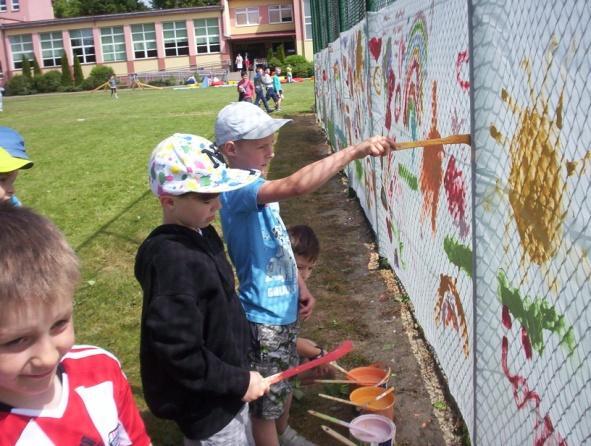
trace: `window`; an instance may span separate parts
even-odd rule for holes
[[[194,20],[197,54],[220,52],[219,22],[217,18],[211,18],[207,19],[198,19]]]
[[[153,57],[157,57],[157,52],[155,28],[154,24],[141,24],[137,25],[132,25],[132,35],[134,54],[135,59],[141,59]]]
[[[53,67],[61,65],[61,58],[63,51],[62,33],[59,32],[40,33],[40,40],[42,52],[42,65],[45,67]]]
[[[4,12],[7,11],[7,5],[6,1],[8,0],[0,0],[0,12]]]
[[[103,54],[103,58],[105,62],[122,61],[126,60],[126,54],[125,41],[123,27],[119,26],[120,27],[109,27],[101,28],[101,42]]]
[[[172,56],[187,55],[189,54],[188,41],[188,36],[186,26],[186,22],[182,21],[175,22],[163,22],[163,32],[165,52],[166,56]]]
[[[312,33],[312,22],[310,4],[310,0],[304,0],[304,12],[305,34],[305,38],[306,40],[310,40],[313,38]]]
[[[12,0],[12,11],[19,11],[20,9],[20,0]]]
[[[32,35],[30,34],[24,35],[10,36],[10,40],[12,55],[13,65],[16,70],[22,68],[22,64],[23,56],[29,60],[33,59],[33,54]]]
[[[291,5],[270,5],[268,9],[269,13],[269,23],[284,23],[293,21],[292,10]]]
[[[81,29],[69,31],[72,50],[73,55],[77,57],[81,63],[92,63],[96,62],[94,43],[93,34],[91,29]]]
[[[236,26],[253,25],[259,25],[259,8],[240,8],[235,10],[236,12]]]

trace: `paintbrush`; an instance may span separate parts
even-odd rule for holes
[[[352,425],[352,424],[344,421],[325,414],[320,413],[313,410],[308,410],[308,413],[319,418],[329,421],[334,423],[348,428],[353,431],[357,431],[373,437],[375,434],[374,432],[359,426]]]
[[[446,137],[405,142],[395,142],[396,150],[403,150],[420,147],[429,147],[437,145],[450,144],[464,144],[471,145],[471,139],[470,134],[462,134],[458,135],[454,135]]]
[[[315,379],[314,382],[316,383],[337,384],[350,384],[359,385],[358,381],[350,380],[329,379]]]
[[[324,425],[321,425],[321,427],[324,431],[325,432],[337,440],[344,444],[348,446],[356,446],[356,444],[345,437],[339,433]]]
[[[365,403],[367,405],[368,405],[373,402],[378,401],[394,391],[394,387],[391,387],[389,388],[375,397]]]
[[[366,405],[357,403],[347,400],[320,393],[317,395],[323,398],[351,405],[365,409],[368,407]]]

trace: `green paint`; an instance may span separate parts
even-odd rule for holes
[[[460,243],[451,237],[446,236],[444,242],[444,250],[446,253],[450,262],[466,272],[472,278],[472,252],[469,247]]]
[[[364,172],[362,163],[358,160],[355,160],[354,163],[355,173],[357,181],[360,182],[363,180]]]
[[[335,129],[334,122],[332,121],[328,121],[327,126],[327,131],[330,144],[333,149],[336,149],[337,145],[336,144]]]
[[[398,164],[398,172],[401,177],[407,184],[412,190],[417,191],[418,189],[418,181],[416,176],[407,168],[402,164]]]
[[[503,271],[500,271],[498,275],[499,288],[498,291],[502,304],[507,306],[512,316],[520,322],[522,326],[526,330],[531,342],[532,346],[539,354],[543,353],[544,347],[543,330],[547,330],[557,335],[561,338],[560,343],[571,354],[573,353],[576,345],[572,326],[567,325],[565,316],[557,312],[554,306],[551,305],[544,299],[536,297],[533,301],[529,296],[522,298],[517,288],[511,288]]]

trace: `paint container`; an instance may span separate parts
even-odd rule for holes
[[[386,389],[390,376],[390,371],[376,367],[368,366],[366,367],[360,367],[352,369],[347,373],[350,379],[354,379],[359,385],[366,386],[380,386]]]
[[[349,430],[351,439],[359,446],[393,446],[395,443],[396,427],[392,420],[384,416],[372,414],[358,416],[350,422],[351,426]],[[367,434],[354,429],[355,426],[375,433],[372,437]]]
[[[361,406],[367,404],[367,408],[361,408],[361,413],[367,413],[381,415],[393,420],[394,416],[394,393],[390,393],[379,400],[375,402],[375,398],[385,391],[380,387],[375,387],[361,387],[352,391],[349,396],[349,400],[356,405]]]

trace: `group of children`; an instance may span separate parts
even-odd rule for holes
[[[197,135],[175,134],[156,145],[148,164],[149,184],[162,209],[162,224],[152,231],[138,250],[134,272],[144,294],[141,319],[140,364],[144,396],[150,410],[158,417],[174,420],[184,435],[184,445],[312,445],[287,424],[293,391],[288,380],[272,385],[264,378],[298,364],[302,357],[322,356],[325,352],[311,341],[298,338],[300,322],[311,316],[316,301],[305,284],[319,254],[318,241],[309,227],[296,226],[288,233],[279,213],[279,201],[315,191],[350,162],[368,156],[383,156],[396,147],[389,137],[373,137],[306,166],[287,177],[270,181],[263,178],[273,157],[275,133],[290,120],[274,119],[252,103],[238,101],[223,108],[216,117],[215,144]],[[142,445],[150,442],[118,362],[109,353],[95,347],[73,345],[72,299],[79,272],[76,258],[57,229],[44,218],[27,209],[5,204],[0,207],[0,300],[3,310],[0,320],[0,444],[5,444],[66,445]],[[14,194],[13,181],[19,168],[31,167],[23,152],[0,154],[0,201],[7,202]],[[236,293],[233,269],[226,256],[223,242],[211,224],[219,211],[227,249],[240,284]]]
[[[237,85],[237,89],[239,94],[238,101],[253,102],[254,96],[254,104],[258,107],[261,101],[267,113],[281,110],[280,106],[284,96],[280,78],[281,72],[281,68],[277,67],[272,71],[268,68],[264,69],[259,66],[253,82],[249,78],[248,71],[241,71],[242,78]],[[275,106],[274,110],[270,108],[268,103],[270,99],[273,99]]]

